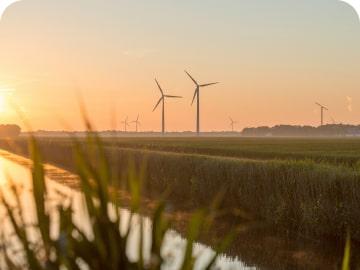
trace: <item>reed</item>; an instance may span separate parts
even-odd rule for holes
[[[10,203],[4,193],[0,198],[1,202],[5,209],[5,219],[9,221],[13,234],[7,236],[0,227],[1,236],[0,269],[29,269],[33,270],[48,269],[144,269],[160,269],[166,260],[161,251],[165,235],[171,225],[164,215],[165,203],[160,200],[152,218],[153,223],[151,241],[150,259],[145,259],[143,251],[143,229],[140,233],[138,259],[133,261],[128,258],[126,249],[132,222],[129,222],[125,232],[120,232],[121,216],[116,209],[120,209],[121,205],[118,193],[110,191],[110,182],[113,181],[111,167],[106,150],[97,135],[90,132],[84,144],[74,139],[70,147],[71,151],[70,160],[72,168],[76,170],[81,182],[81,190],[86,206],[87,215],[91,223],[91,232],[87,232],[78,226],[74,219],[72,203],[59,205],[50,212],[49,207],[49,199],[43,164],[44,160],[41,154],[41,147],[35,139],[31,138],[27,152],[33,161],[32,172],[32,195],[36,210],[36,224],[26,224],[20,201],[21,191],[15,186],[11,186],[11,196],[15,199],[15,203]],[[213,208],[206,208],[196,211],[191,220],[188,228],[186,248],[180,269],[185,270],[192,269],[195,261],[192,250],[194,241],[196,241],[202,231],[209,228],[215,209],[215,204]],[[141,207],[142,185],[145,175],[143,170],[134,166],[128,166],[121,172],[132,197],[130,221],[136,216]],[[232,233],[221,244],[205,268],[210,269],[215,265],[217,256],[226,248]],[[30,236],[28,229],[36,231],[36,239]],[[54,236],[51,232],[55,226],[58,233]],[[115,209],[115,215],[110,214],[109,208]],[[53,215],[58,216],[58,221],[54,221]],[[56,153],[64,156],[65,147],[62,152]],[[140,218],[140,229],[144,223]]]

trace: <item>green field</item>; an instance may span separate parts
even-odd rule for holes
[[[176,205],[195,208],[208,205],[220,190],[225,190],[225,198],[222,206],[225,211],[233,213],[241,213],[240,218],[260,220],[273,225],[291,229],[302,234],[343,236],[347,228],[351,228],[353,238],[360,239],[360,172],[358,164],[360,157],[360,139],[325,139],[219,138],[107,138],[104,141],[106,153],[113,171],[114,185],[122,176],[117,172],[125,172],[131,159],[139,167],[146,164],[147,179],[146,190],[147,194],[156,198],[165,191],[171,190],[169,201]],[[43,138],[38,141],[46,161],[73,170],[72,144],[69,139]],[[13,142],[1,141],[0,146],[5,149],[27,155],[27,146],[25,138]],[[80,138],[86,151],[90,151],[84,140]]]
[[[321,161],[339,164],[340,165],[356,165],[360,158],[360,139],[303,139],[281,138],[184,138],[122,138],[114,139],[104,139],[105,144],[115,145],[121,147],[162,151],[181,153],[202,154],[207,155],[269,160],[270,159],[309,159],[321,162]]]

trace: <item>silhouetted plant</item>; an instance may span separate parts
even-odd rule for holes
[[[83,193],[87,214],[91,223],[91,230],[90,234],[86,232],[75,223],[72,203],[58,205],[55,210],[49,211],[49,200],[42,158],[35,139],[31,137],[30,144],[30,150],[33,163],[32,170],[32,194],[36,208],[36,224],[25,224],[23,211],[20,202],[20,192],[16,186],[11,187],[12,196],[16,198],[15,205],[11,204],[3,194],[1,201],[5,208],[7,217],[14,233],[10,236],[2,234],[1,243],[2,269],[29,269],[34,270],[51,269],[108,269],[161,269],[165,259],[161,251],[165,235],[171,225],[164,215],[165,203],[160,201],[152,217],[153,223],[152,227],[150,259],[145,260],[143,250],[143,222],[140,220],[140,237],[138,251],[138,258],[135,262],[129,259],[126,250],[133,219],[141,207],[141,194],[142,182],[145,176],[144,170],[137,170],[131,165],[127,175],[127,184],[132,197],[130,213],[130,219],[125,232],[121,232],[120,198],[116,192],[110,190],[111,170],[104,148],[98,136],[94,133],[89,133],[86,145],[79,143],[75,138],[72,143],[75,156],[75,165],[81,184],[81,192]],[[208,230],[214,216],[214,210],[218,204],[218,199],[209,210],[197,210],[190,221],[187,236],[187,243],[180,269],[185,270],[193,268],[195,260],[193,256],[193,244],[203,230]],[[216,251],[216,253],[205,268],[210,270],[214,265],[218,256],[227,246],[231,240],[233,234],[229,234]],[[38,236],[35,241],[29,234],[29,229],[33,230]],[[50,231],[56,226],[57,236],[53,236]],[[115,209],[115,215],[110,214],[109,208]],[[9,237],[16,238],[16,244],[12,241],[8,241]],[[58,218],[57,223],[53,219],[54,211]]]

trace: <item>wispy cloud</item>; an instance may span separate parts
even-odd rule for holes
[[[347,104],[347,110],[350,112],[354,111],[353,110],[353,101],[352,97],[348,96],[346,96]]]

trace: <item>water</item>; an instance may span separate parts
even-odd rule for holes
[[[32,224],[35,222],[34,204],[31,194],[31,174],[29,168],[29,161],[25,159],[4,151],[0,151],[0,189],[4,195],[10,202],[15,202],[9,189],[9,184],[12,183],[21,190],[20,202],[23,210],[25,223]],[[73,201],[75,221],[84,231],[90,234],[91,229],[84,208],[84,202],[81,194],[68,186],[76,186],[77,181],[75,176],[67,172],[52,166],[48,166],[46,182],[49,193],[49,210],[60,204],[69,203],[69,197]],[[169,230],[166,235],[164,245],[162,252],[168,258],[163,268],[165,270],[179,269],[186,244],[186,240],[180,234],[173,230]],[[144,235],[145,257],[149,258],[149,252],[151,244],[151,231],[152,223],[150,219],[145,217],[137,216],[132,221],[131,232],[127,248],[127,252],[130,259],[137,260],[140,226],[140,222],[143,222]],[[202,269],[205,265],[215,253],[211,248],[198,242],[194,247],[194,254],[198,257],[195,269]],[[257,269],[254,267],[247,267],[241,260],[224,255],[219,257],[217,264],[218,269]],[[130,212],[125,209],[120,209],[122,223],[120,230],[125,230],[130,218]],[[6,234],[11,235],[11,229],[8,222],[2,220],[2,229]],[[4,215],[5,208],[0,204],[0,216]],[[52,219],[55,223],[57,219],[56,215],[52,215]],[[55,236],[57,233],[54,228],[51,233]],[[36,239],[35,232],[31,236]]]

